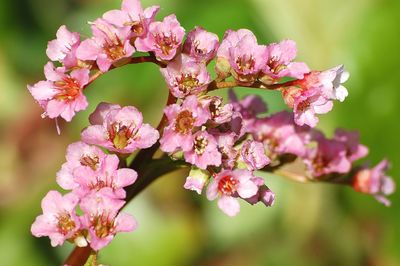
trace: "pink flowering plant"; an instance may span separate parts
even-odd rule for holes
[[[64,265],[84,265],[90,256],[94,256],[111,242],[117,233],[134,231],[138,225],[133,216],[122,211],[123,207],[155,179],[180,168],[191,169],[182,187],[197,193],[216,203],[219,209],[229,217],[239,214],[241,202],[253,205],[260,202],[269,208],[275,203],[275,195],[258,171],[270,172],[301,182],[325,182],[353,187],[355,191],[372,195],[385,205],[391,205],[387,196],[395,191],[394,181],[386,174],[389,164],[385,159],[372,168],[366,164],[357,165],[357,161],[368,154],[368,148],[360,143],[358,133],[338,129],[331,139],[315,128],[321,115],[331,111],[335,101],[343,102],[349,93],[343,84],[350,76],[342,65],[324,71],[310,70],[306,63],[295,61],[297,50],[295,41],[287,40],[267,45],[259,44],[255,35],[248,29],[227,30],[221,41],[218,36],[199,26],[189,31],[185,39],[185,30],[173,13],[159,21],[155,18],[160,7],[154,6],[143,9],[139,0],[124,0],[120,10],[112,10],[90,23],[93,36],[84,40],[78,32],[70,32],[66,26],[61,26],[57,32],[57,38],[49,42],[46,52],[50,60],[44,67],[45,79],[27,88],[44,112],[42,116],[56,120],[63,119],[69,122],[76,113],[89,107],[85,91],[95,79],[111,70],[128,64],[153,63],[159,66],[169,92],[162,119],[156,128],[145,122],[141,112],[135,107],[101,102],[89,118],[90,124],[82,130],[80,140],[67,146],[66,160],[57,174],[57,184],[68,193],[64,195],[52,190],[42,200],[43,214],[37,217],[30,230],[35,237],[49,236],[52,246],[62,245],[66,240],[77,245]],[[240,100],[230,88],[257,88],[267,93],[272,90],[280,92],[289,110],[268,114],[267,106],[260,97],[251,94]],[[229,88],[229,98],[225,100],[209,92]],[[211,62],[215,64],[215,68],[208,67]]]

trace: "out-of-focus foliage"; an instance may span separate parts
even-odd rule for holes
[[[348,265],[400,265],[400,203],[398,193],[392,197],[393,207],[385,208],[370,197],[355,193],[350,188],[327,185],[306,185],[294,183],[275,176],[266,176],[266,182],[277,194],[276,205],[268,209],[261,206],[251,207],[243,204],[239,217],[229,219],[217,209],[216,205],[182,188],[185,172],[164,177],[128,205],[127,210],[136,216],[141,226],[135,233],[119,235],[115,241],[101,253],[100,261],[113,265]],[[51,249],[48,239],[36,239],[30,235],[30,225],[40,210],[40,200],[48,190],[56,188],[55,174],[62,164],[66,145],[79,139],[80,129],[87,125],[87,117],[99,101],[135,105],[144,112],[145,119],[154,125],[160,118],[167,91],[161,76],[154,65],[141,65],[129,66],[109,73],[95,82],[87,91],[90,107],[87,111],[80,113],[71,124],[62,124],[62,136],[57,136],[54,123],[40,118],[41,111],[27,92],[26,85],[43,78],[42,67],[46,62],[45,52],[47,41],[53,38],[58,27],[63,24],[76,31],[90,33],[86,21],[93,20],[107,10],[120,7],[120,0],[16,0],[0,2],[0,259],[1,265],[57,265],[66,257],[72,246]],[[272,42],[289,37],[298,43],[299,57],[315,69],[325,69],[344,62],[352,75],[346,86],[351,94],[344,103],[337,103],[333,112],[322,117],[320,127],[330,134],[336,126],[360,130],[362,142],[370,147],[370,159],[373,164],[386,155],[392,162],[393,168],[389,173],[399,182],[400,172],[400,125],[398,117],[400,110],[400,52],[400,0],[288,0],[284,1],[264,0],[206,0],[198,1],[176,0],[143,1],[143,5],[160,4],[162,16],[175,13],[187,31],[199,24],[222,37],[226,29],[249,28],[257,34],[260,43]],[[270,110],[275,111],[284,107],[278,94],[238,88],[239,95],[258,93],[269,101]]]

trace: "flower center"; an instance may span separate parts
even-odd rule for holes
[[[196,154],[198,155],[202,155],[204,152],[209,142],[208,141],[204,136],[196,136],[194,142],[194,149]]]
[[[176,119],[175,126],[175,131],[182,134],[188,134],[193,128],[195,120],[193,117],[191,112],[187,110],[181,111],[178,115]]]
[[[203,48],[205,49],[200,48],[199,45],[200,47],[200,42],[199,40],[195,40],[194,43],[194,49],[195,53],[199,54],[200,55],[204,55],[208,53],[207,49]]]
[[[118,149],[122,149],[126,147],[129,144],[130,140],[134,134],[135,127],[133,124],[129,126],[124,125],[120,123],[113,123],[108,131],[109,138],[113,143],[114,147]]]
[[[312,162],[313,167],[315,172],[319,175],[323,174],[324,169],[329,163],[328,159],[324,156],[319,153],[314,159]]]
[[[76,227],[75,223],[71,218],[70,214],[69,214],[65,212],[64,213],[60,213],[57,217],[58,221],[57,227],[59,232],[64,235],[66,235],[70,232]]]
[[[275,57],[271,57],[268,62],[268,66],[270,67],[270,71],[275,74],[277,74],[288,66],[284,66],[286,65],[281,64],[279,58]]]
[[[103,46],[103,49],[109,59],[114,60],[112,61],[120,59],[125,56],[125,52],[123,43],[121,41],[117,36],[114,41],[112,43],[108,43]]]
[[[297,104],[297,110],[301,112],[303,112],[307,110],[307,108],[308,110],[311,104],[308,100],[305,100]]]
[[[111,175],[109,178],[108,174],[105,178],[105,179],[101,176],[97,176],[95,182],[91,182],[88,187],[92,190],[94,190],[98,191],[101,189],[106,187],[109,188],[115,189],[115,185],[113,181],[113,177]]]
[[[253,70],[255,66],[255,60],[252,55],[248,57],[247,55],[243,55],[243,56],[237,58],[236,61],[237,66],[240,71],[242,71]]]
[[[91,168],[92,170],[96,170],[98,166],[99,162],[99,157],[96,155],[93,156],[87,155],[82,157],[81,156],[80,163],[83,166],[87,166]]]
[[[180,91],[186,95],[186,94],[190,93],[190,91],[191,89],[199,86],[199,82],[195,75],[193,74],[187,74],[189,73],[183,74],[182,72],[181,76],[176,78],[176,82],[178,85]]]
[[[164,33],[160,33],[162,34],[156,34],[154,37],[158,47],[159,47],[164,55],[169,55],[170,52],[177,44],[176,36],[175,35],[171,33],[167,35]]]
[[[229,175],[222,177],[218,184],[218,191],[222,194],[230,196],[231,195],[236,192],[238,181],[231,176]]]
[[[54,86],[58,89],[58,94],[54,97],[58,100],[65,101],[73,101],[80,95],[81,91],[81,89],[79,84],[75,79],[68,77],[66,77],[62,79],[62,80],[54,82]]]
[[[115,228],[114,219],[110,220],[109,215],[103,214],[90,218],[91,224],[93,226],[96,236],[100,238],[103,238],[109,235],[114,233]]]
[[[144,33],[144,28],[142,22],[143,21],[132,21],[124,23],[124,26],[129,26],[131,27],[131,31],[135,33],[138,36],[142,35],[143,31]]]
[[[211,115],[212,118],[215,118],[219,116],[221,112],[222,106],[221,108],[222,103],[220,99],[214,99],[216,100],[212,100],[209,106],[209,108]]]

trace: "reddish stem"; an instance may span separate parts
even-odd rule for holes
[[[74,266],[83,266],[86,262],[92,252],[94,252],[90,247],[89,245],[85,247],[75,247],[75,248],[65,261],[63,265]]]
[[[133,57],[128,60],[124,65],[129,64],[135,64],[144,63],[148,62],[153,63],[161,67],[162,68],[166,67],[166,64],[162,62],[157,60],[155,56],[152,54],[148,55],[150,56],[143,56]],[[87,87],[94,81],[99,77],[106,73],[99,70],[97,70],[90,78],[88,84],[85,85],[84,89]],[[112,65],[109,70],[112,70],[117,68],[120,66],[116,66]]]
[[[235,81],[217,81],[215,80],[209,84],[207,90],[208,91],[212,91],[225,88],[241,87],[245,87],[261,89],[272,90],[279,90],[285,87],[293,86],[297,80],[281,83],[268,85],[263,83],[259,81],[257,81],[250,85],[243,85],[239,84]]]

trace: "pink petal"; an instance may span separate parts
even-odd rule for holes
[[[137,133],[137,135],[134,142],[135,146],[141,149],[149,148],[150,147],[154,144],[156,143],[159,138],[159,132],[153,128],[153,127],[148,124],[143,124]]]
[[[104,54],[100,54],[97,56],[97,60],[96,62],[99,68],[102,72],[107,72],[111,66],[112,65],[112,61]]]
[[[54,219],[52,216],[46,215],[41,215],[35,218],[35,220],[31,227],[31,234],[37,237],[47,236],[54,233],[54,227],[53,223]]]
[[[119,159],[117,155],[113,154],[109,155],[106,155],[106,157],[104,159],[102,170],[103,171],[107,172],[110,175],[112,175],[118,168],[119,163]]]
[[[79,84],[81,88],[86,85],[88,84],[89,80],[89,76],[90,72],[89,69],[83,68],[79,69],[78,69],[71,72],[70,76],[76,80]]]
[[[117,172],[116,182],[119,187],[125,187],[132,184],[136,181],[137,177],[137,173],[133,169],[123,168],[122,169],[118,169]]]
[[[288,64],[287,68],[282,71],[282,72],[285,71],[289,72],[286,75],[291,77],[299,79],[303,79],[304,78],[304,74],[309,73],[310,71],[309,67],[304,63],[302,62],[293,62]]]
[[[116,231],[119,232],[130,232],[136,229],[138,225],[136,220],[130,215],[126,213],[122,212],[118,214],[118,215],[116,218]]]
[[[77,187],[77,185],[74,181],[72,173],[73,169],[70,168],[68,163],[64,163],[61,168],[61,170],[57,172],[57,182],[61,188],[62,187],[64,189],[69,189],[69,190],[73,189]]]
[[[75,114],[75,112],[73,106],[74,102],[70,102],[72,103],[64,103],[64,109],[61,113],[60,116],[66,120],[68,122],[70,122]],[[50,118],[50,115],[49,116]]]
[[[208,184],[206,195],[207,195],[207,199],[211,201],[212,200],[214,200],[218,195],[218,183],[214,178],[209,185]]]
[[[62,196],[58,191],[52,190],[53,191],[49,191],[43,199],[42,198],[41,207],[44,213],[57,213],[60,209],[62,201]]]
[[[323,114],[328,112],[332,110],[333,106],[333,102],[332,101],[328,101],[324,104],[320,105],[315,105],[313,106],[315,113],[319,114]]]
[[[255,184],[250,180],[246,182],[240,182],[237,191],[240,197],[245,199],[253,196],[258,192],[258,188],[256,184]]]
[[[82,60],[96,60],[96,59],[101,51],[99,47],[95,41],[91,39],[87,39],[82,42],[77,49],[76,53],[77,57],[78,58]]]
[[[94,125],[88,127],[81,133],[81,137],[83,141],[89,144],[104,145],[108,141],[107,137],[107,133],[104,129],[102,125]]]
[[[129,16],[126,12],[119,10],[112,10],[107,12],[103,15],[103,19],[104,19],[108,22],[119,27],[124,27],[126,22],[129,22],[130,20]]]
[[[46,108],[47,116],[48,114],[49,118],[55,118],[59,116],[60,116],[60,114],[64,112],[68,105],[61,101],[57,100],[54,99],[49,101]]]
[[[124,0],[122,3],[121,9],[126,12],[132,14],[138,14],[142,13],[142,9],[141,4],[139,0]]]
[[[107,115],[111,110],[115,110],[121,108],[120,105],[107,103],[105,102],[101,102],[96,108],[94,112],[89,116],[89,122],[93,125],[102,125]]]
[[[228,196],[221,196],[221,197],[218,201],[218,207],[226,214],[231,217],[236,216],[240,211],[240,206],[239,202],[235,198]]]
[[[55,90],[52,83],[48,81],[39,81],[39,82],[32,86],[29,86],[28,84],[28,89],[34,98],[35,100],[40,101],[48,100],[52,98],[58,93],[56,89]]]
[[[48,62],[44,67],[44,73],[47,80],[52,81],[58,81],[63,79],[64,75],[55,69],[54,65],[52,62]]]

